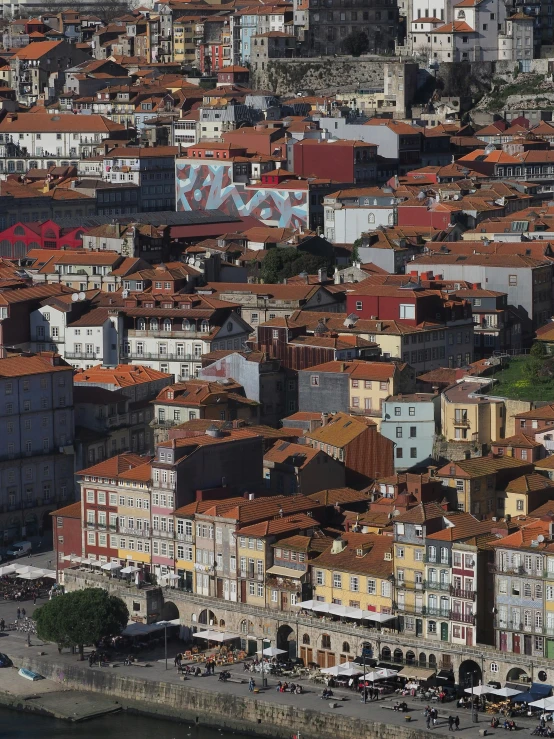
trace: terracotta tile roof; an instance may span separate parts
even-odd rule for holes
[[[438,532],[431,534],[427,534],[426,538],[441,541],[458,541],[469,538],[476,535],[489,532],[498,526],[497,522],[489,520],[480,521],[471,514],[464,512],[455,512],[453,513],[445,513],[444,517],[450,525]]]
[[[11,377],[22,377],[53,372],[67,371],[73,368],[58,356],[57,364],[53,364],[52,360],[58,355],[51,352],[42,352],[42,353],[29,356],[21,355],[0,359],[0,377],[10,378]]]
[[[370,500],[366,491],[360,491],[347,487],[342,488],[326,489],[307,496],[318,502],[325,505],[335,505],[337,504],[342,506],[361,501]]]
[[[446,254],[437,253],[427,256],[417,256],[411,263],[412,266],[416,265],[432,265],[449,264],[475,266],[498,267],[507,267],[518,269],[533,268],[550,264],[550,261],[536,259],[522,255],[474,254],[468,255]]]
[[[179,508],[174,511],[174,515],[178,517],[191,517],[198,513],[203,513],[207,510],[213,508],[214,504],[214,500],[203,500],[201,501],[195,501]],[[245,500],[243,497],[234,497],[218,501],[219,505],[230,507],[236,506]]]
[[[368,418],[351,416],[344,413],[337,413],[330,419],[326,425],[309,432],[305,434],[306,438],[319,442],[342,448],[351,442],[370,427],[374,427],[377,425]]]
[[[535,468],[542,469],[550,469],[554,470],[554,455],[551,455],[535,462],[534,463]]]
[[[550,537],[550,521],[544,521],[535,519],[524,525],[515,532],[506,536],[499,540],[491,542],[489,546],[513,549],[530,548],[533,541],[533,551],[544,549],[551,546]],[[542,535],[544,540],[540,542],[538,540],[538,535]]]
[[[335,572],[345,572],[371,575],[381,578],[386,578],[393,573],[393,561],[385,559],[385,553],[392,553],[393,543],[391,537],[373,533],[365,534],[349,532],[341,534],[340,538],[346,545],[343,550],[333,553],[333,545],[311,562],[314,567],[331,569]]]
[[[219,295],[224,294],[228,294],[232,297],[233,293],[243,293],[255,295],[264,295],[279,300],[306,300],[316,294],[318,290],[325,290],[319,286],[300,284],[289,285],[285,284],[261,284],[239,283],[216,283],[209,283],[204,287],[197,290],[200,293],[205,290],[211,289]]]
[[[56,115],[42,113],[28,113],[8,114],[0,123],[0,133],[40,133],[45,132],[74,133],[109,133],[125,130],[125,126],[114,122],[104,116],[95,114],[77,116],[69,113]],[[40,44],[31,44],[28,49]]]
[[[333,543],[333,537],[327,535],[319,530],[315,530],[312,535],[305,535],[297,534],[281,539],[270,546],[274,547],[278,547],[291,549],[299,551],[310,552],[323,552]]]
[[[542,447],[541,443],[536,441],[533,437],[520,432],[512,436],[501,439],[491,442],[492,446],[506,447],[504,446],[514,447],[533,448]]]
[[[269,462],[280,464],[288,464],[301,469],[308,465],[320,452],[308,445],[291,443],[286,441],[277,441],[274,445],[264,453],[264,463]]]
[[[200,435],[192,437],[174,439],[158,444],[158,447],[173,448],[191,447],[189,453],[193,453],[199,447],[231,442],[242,439],[255,438],[260,435],[249,429],[242,428],[240,429],[231,429],[221,430],[221,436]],[[187,455],[185,455],[178,460],[185,459]]]
[[[143,482],[149,482],[151,479],[151,461],[149,461],[137,466],[131,470],[119,474],[118,479]]]
[[[81,502],[77,502],[64,507],[51,512],[49,515],[53,516],[66,518],[81,519]]]
[[[499,457],[479,457],[467,460],[455,461],[450,462],[437,471],[437,477],[443,477],[470,478],[494,474],[506,469],[530,466],[528,462],[505,456]]]
[[[518,493],[522,494],[539,490],[550,489],[554,492],[554,482],[540,473],[531,473],[533,474],[524,475],[509,482],[506,488],[506,492]]]
[[[145,464],[145,458],[136,454],[126,453],[117,455],[76,473],[82,475],[111,478],[118,478],[120,474],[128,472],[136,467],[141,466]]]
[[[515,419],[529,419],[554,420],[554,404],[549,404],[521,413],[515,414]]]
[[[109,319],[110,315],[109,309],[101,307],[93,309],[76,320],[68,324],[68,327],[77,327],[100,326],[104,324]]]
[[[34,42],[25,47],[19,49],[14,53],[13,57],[23,60],[38,60],[43,56],[56,49],[62,41],[44,41],[42,42]]]
[[[318,524],[313,518],[303,513],[299,513],[291,516],[281,517],[266,521],[261,521],[257,523],[242,527],[237,530],[238,535],[246,535],[254,537],[263,537],[298,530],[311,529]]]
[[[432,502],[428,503],[420,503],[409,510],[394,518],[395,521],[406,523],[422,524],[431,519],[442,518],[445,516],[445,511],[437,502]]]
[[[141,365],[123,364],[113,368],[109,368],[98,365],[89,369],[76,371],[74,378],[74,383],[99,383],[112,385],[118,387],[127,387],[144,383],[173,377],[173,375],[161,372],[155,369]]]
[[[403,369],[406,365],[402,364],[397,365],[393,363],[379,362],[351,361],[346,362],[336,361],[330,361],[325,363],[306,368],[303,372],[318,373],[316,372],[348,374],[353,379],[358,379],[380,381],[386,381],[395,376],[397,369]]]

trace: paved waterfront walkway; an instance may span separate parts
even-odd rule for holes
[[[396,694],[364,705],[357,694],[345,689],[334,689],[335,697],[345,697],[346,701],[340,701],[335,709],[330,706],[331,701],[320,699],[322,686],[309,680],[295,681],[301,683],[306,692],[301,695],[279,693],[276,688],[278,678],[268,677],[268,688],[255,695],[255,699],[325,712],[338,712],[343,715],[396,725],[406,725],[406,715],[392,710],[392,705],[399,699]],[[173,658],[179,648],[179,642],[170,643],[168,666],[165,670],[165,661],[159,653],[141,653],[139,659],[149,663],[150,667],[125,666],[121,663],[115,668],[88,667],[88,662],[81,663],[84,669],[104,670],[114,669],[121,673],[157,682],[164,681],[226,694],[249,696],[247,681],[251,673],[244,672],[242,664],[231,666],[230,671],[234,677],[246,679],[244,683],[218,681],[218,667],[215,676],[183,679],[173,665]],[[18,632],[10,632],[0,636],[0,651],[10,654],[17,666],[17,656],[36,658],[42,651],[46,660],[50,654],[57,663],[64,662],[74,664],[79,658],[66,652],[59,655],[56,646],[49,644],[44,645],[34,637],[29,648],[26,635]],[[479,729],[486,729],[489,735],[505,734],[503,729],[492,730],[489,725],[490,716],[480,713],[478,725],[472,724],[469,710],[457,709],[454,701],[443,704],[432,704],[438,708],[440,718],[437,726],[431,730],[434,734],[451,736],[447,721],[448,715],[460,716],[460,734],[469,739],[476,739],[479,735]],[[423,711],[426,704],[410,698],[401,698],[407,702],[411,718],[410,727],[420,730],[426,729]],[[529,734],[539,721],[526,719],[515,719],[520,728],[517,733],[521,736]],[[261,688],[261,675],[255,674],[256,685]],[[3,609],[0,603],[0,617]]]

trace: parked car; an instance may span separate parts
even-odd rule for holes
[[[31,542],[23,541],[12,544],[7,551],[7,556],[17,558],[24,556],[26,554],[30,553],[32,546]]]
[[[9,667],[13,666],[13,664],[11,660],[6,654],[2,653],[0,653],[0,668]]]

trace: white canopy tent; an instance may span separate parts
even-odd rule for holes
[[[128,624],[122,632],[122,635],[129,636],[137,636],[146,635],[165,628],[167,626],[179,625],[180,623],[179,619],[175,619],[171,621],[162,621],[150,624],[134,623]]]
[[[494,694],[498,696],[508,698],[518,694],[522,692],[512,688],[506,687],[498,689],[494,689]]]
[[[196,632],[192,637],[203,639],[220,643],[227,641],[231,641],[235,639],[240,638],[239,634],[228,632],[220,632],[213,630],[206,630],[204,631]]]
[[[542,698],[528,704],[528,706],[545,710],[554,710],[554,697],[545,697],[547,698]]]
[[[138,569],[140,568],[133,566],[127,566],[121,569],[121,574],[132,574],[140,570]]]
[[[10,564],[0,568],[0,576],[8,575],[10,574],[14,574],[16,571],[16,567]]]
[[[474,685],[473,688],[466,688],[464,692],[471,695],[472,694],[475,696],[481,696],[489,694],[495,694],[496,689],[486,685]]]
[[[285,650],[280,649],[276,647],[268,647],[264,649],[257,651],[257,654],[261,654],[266,657],[274,657],[278,656],[282,654],[286,654],[289,653]]]
[[[102,564],[101,569],[104,570],[112,572],[121,569],[121,565],[119,563],[115,562],[108,562],[104,564]]]
[[[65,555],[63,558],[64,561],[68,561],[72,563],[78,564],[83,562],[83,558],[79,556],[74,554],[69,554],[71,555]]]
[[[363,675],[363,679],[367,681],[375,682],[381,680],[387,679],[393,677],[397,675],[397,671],[387,668],[380,668],[380,669],[372,671]]]

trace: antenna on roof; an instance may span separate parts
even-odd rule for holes
[[[78,293],[73,293],[71,296],[71,298],[72,302],[76,302],[79,300],[79,296]]]
[[[78,300],[80,301],[84,301],[86,298],[85,292],[79,292],[78,296]]]
[[[122,298],[127,298],[129,295],[129,290],[123,290],[122,293]]]

